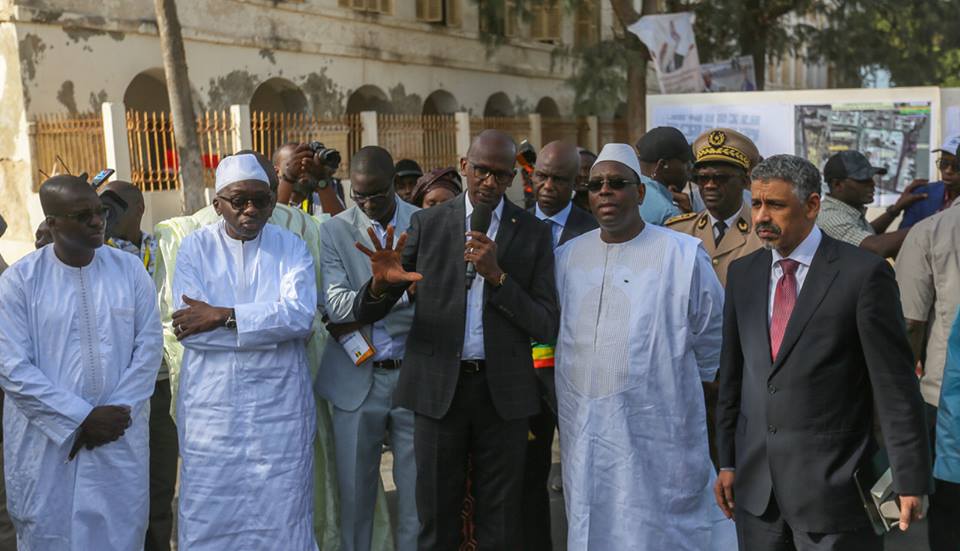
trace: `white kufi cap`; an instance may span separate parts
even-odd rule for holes
[[[220,192],[223,188],[236,182],[253,180],[261,182],[269,188],[269,179],[257,157],[252,154],[248,154],[231,155],[221,160],[216,169],[216,177],[215,188],[216,192]]]
[[[619,143],[607,143],[602,149],[593,165],[594,167],[598,163],[605,161],[614,161],[624,165],[634,171],[638,178],[641,178],[641,171],[637,154],[633,147],[627,144]]]

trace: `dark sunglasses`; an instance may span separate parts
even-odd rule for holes
[[[269,206],[273,198],[268,194],[259,194],[247,197],[241,196],[227,197],[221,196],[217,196],[221,199],[227,202],[235,211],[244,211],[249,203],[256,209],[263,209]]]
[[[693,175],[693,181],[698,185],[704,185],[712,181],[721,186],[726,185],[735,175],[731,174],[709,173],[697,174]]]
[[[937,167],[941,170],[950,169],[955,172],[960,171],[960,160],[956,159],[951,159],[939,158],[936,163]]]
[[[52,214],[49,216],[63,218],[85,224],[89,224],[95,216],[99,216],[102,220],[106,221],[109,217],[111,210],[110,208],[104,206],[72,213],[64,214]]]
[[[622,190],[628,185],[638,185],[638,183],[623,179],[592,179],[587,182],[585,187],[589,192],[594,193],[601,192],[605,183],[611,190]]]

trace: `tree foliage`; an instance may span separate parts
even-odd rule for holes
[[[822,6],[820,10],[830,24],[828,28],[808,31],[814,39],[810,43],[810,53],[813,58],[827,61],[833,68],[837,86],[856,87],[861,86],[867,69],[880,68],[889,71],[893,85],[904,86],[930,85],[951,86],[960,85],[960,0],[848,0]]]

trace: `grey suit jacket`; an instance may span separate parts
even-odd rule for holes
[[[359,208],[353,206],[321,225],[321,267],[323,279],[323,303],[330,322],[339,323],[355,321],[352,311],[357,292],[372,276],[369,258],[354,247],[359,242],[372,249],[372,244],[367,232],[372,223]],[[368,394],[373,382],[373,369],[371,359],[357,367],[340,344],[331,338],[321,360],[314,386],[317,394],[343,410],[352,411],[360,406]],[[398,303],[383,320],[387,334],[405,339],[412,323],[414,308],[407,300]],[[411,215],[420,209],[397,198],[396,235],[409,226]],[[372,342],[372,325],[366,325],[360,331]]]

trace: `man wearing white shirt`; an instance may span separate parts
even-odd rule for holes
[[[398,492],[396,547],[397,551],[416,551],[419,526],[415,495],[416,466],[414,458],[414,413],[408,409],[393,405],[393,396],[400,374],[407,336],[413,317],[412,305],[406,292],[386,317],[371,324],[358,324],[353,314],[353,304],[362,286],[372,276],[369,259],[355,247],[356,242],[373,248],[373,238],[382,246],[386,245],[391,227],[407,227],[411,215],[420,209],[399,199],[394,187],[394,163],[389,153],[380,147],[368,146],[358,151],[350,161],[351,196],[355,204],[320,227],[322,248],[323,302],[330,323],[328,327],[340,342],[325,348],[315,383],[316,392],[333,404],[333,425],[340,503],[341,547],[342,551],[369,551],[371,547],[375,506],[380,477],[381,450],[386,435],[393,453],[393,476]],[[366,359],[355,358],[347,337],[358,332],[373,349],[373,355]]]
[[[720,473],[715,486],[715,499],[729,519],[734,517],[741,551],[865,551],[880,548],[882,542],[872,529],[853,478],[856,470],[872,460],[878,448],[874,438],[874,410],[879,418],[900,509],[900,530],[922,517],[925,497],[930,491],[930,456],[920,396],[892,269],[882,258],[825,235],[815,226],[820,207],[820,173],[810,162],[792,155],[774,155],[752,169],[752,214],[755,230],[765,247],[731,264],[725,297],[723,343],[720,363],[717,435]]]
[[[467,190],[461,197],[413,214],[409,230],[399,237],[395,248],[389,232],[385,246],[373,241],[374,250],[360,244],[370,257],[372,277],[356,297],[354,316],[361,323],[373,323],[390,313],[412,282],[417,281],[414,318],[407,342],[395,399],[397,404],[415,411],[415,448],[417,468],[417,507],[421,525],[418,547],[421,551],[449,551],[458,548],[462,540],[460,512],[464,497],[468,456],[472,457],[472,493],[476,499],[475,536],[480,549],[521,549],[520,536],[522,479],[529,417],[539,412],[539,396],[530,353],[530,338],[551,343],[556,337],[558,312],[553,272],[552,240],[549,230],[532,215],[506,200],[503,195],[515,175],[516,144],[505,133],[487,129],[475,139],[459,167],[466,178]],[[486,233],[469,231],[471,214],[480,203],[492,211],[490,226]],[[468,261],[475,266],[476,276],[464,282]]]

